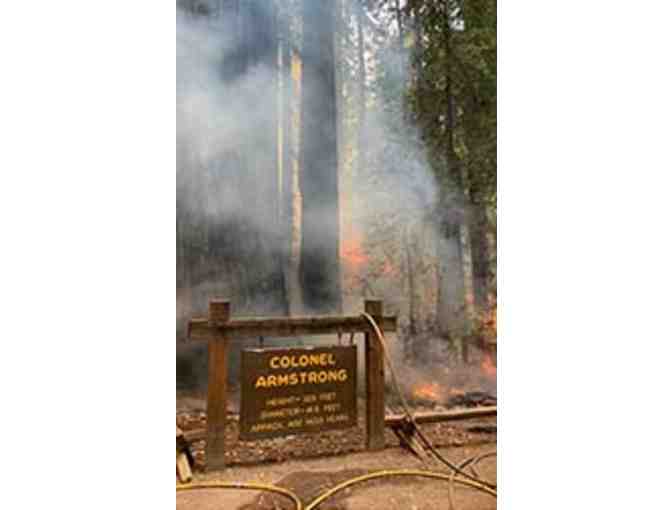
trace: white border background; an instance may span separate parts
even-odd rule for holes
[[[0,23],[2,144],[0,170],[2,363],[0,368],[3,508],[169,508],[174,504],[172,456],[175,370],[173,337],[175,250],[175,12],[164,2],[121,2],[110,3],[70,2],[66,5],[7,3]],[[655,508],[666,502],[670,381],[670,171],[670,8],[665,2],[518,2],[499,3],[499,445],[499,504],[502,509]]]

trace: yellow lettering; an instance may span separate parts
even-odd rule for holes
[[[271,358],[269,363],[271,368],[275,369],[278,368],[279,368],[278,361],[278,356],[275,356]]]
[[[266,381],[264,376],[260,376],[257,380],[255,384],[255,388],[264,387],[266,387]]]
[[[304,420],[305,424],[310,426],[321,425],[324,423],[324,418],[320,416],[315,416],[317,417],[311,417],[307,418]]]

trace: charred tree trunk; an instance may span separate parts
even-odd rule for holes
[[[358,156],[357,163],[357,173],[362,176],[366,166],[366,146],[365,142],[366,128],[366,114],[367,110],[366,99],[366,67],[364,51],[363,21],[364,13],[362,4],[356,5],[357,25],[358,53],[359,72],[358,81],[359,104],[358,119],[358,133],[357,152]]]
[[[293,96],[292,63],[292,44],[290,18],[290,12],[286,12],[280,17],[279,32],[280,77],[279,98],[279,136],[278,141],[280,149],[279,172],[280,172],[279,185],[280,204],[279,208],[281,245],[283,266],[283,275],[284,291],[286,299],[286,313],[291,316],[292,306],[292,274],[291,270],[292,234],[294,220],[293,201],[294,188],[293,183],[294,174],[292,153],[294,149],[292,122]]]
[[[460,161],[455,150],[455,139],[456,115],[455,98],[453,94],[451,57],[452,49],[452,32],[450,12],[446,11],[444,20],[446,52],[448,56],[447,62],[445,94],[447,134],[446,159],[449,169],[456,177],[459,185],[464,207],[460,218],[458,227],[464,302],[464,312],[465,328],[461,345],[463,361],[468,362],[469,358],[469,340],[475,316],[474,299],[473,265],[469,217],[466,208],[470,202],[468,170],[462,161]]]
[[[302,63],[300,54],[292,39],[290,50],[291,83],[292,91],[290,102],[291,133],[290,138],[291,174],[290,178],[291,196],[290,253],[287,265],[286,278],[290,309],[290,315],[302,314],[304,309],[299,274],[301,239],[302,201],[299,181],[302,164],[302,149],[301,116],[302,106],[301,101]],[[301,33],[302,20],[300,16],[294,16],[291,21],[291,29],[292,35]]]
[[[416,296],[416,291],[414,259],[412,253],[412,242],[410,234],[410,224],[404,229],[403,243],[404,253],[406,261],[406,272],[408,288],[408,303],[409,309],[408,313],[409,323],[409,332],[404,347],[404,354],[406,358],[412,358],[415,352],[415,344],[418,339],[417,310],[418,300]]]
[[[485,239],[487,263],[487,287],[488,305],[493,307],[496,303],[497,275],[497,250],[496,227],[496,218],[491,218],[494,212],[485,206],[486,226]]]
[[[177,190],[181,194],[187,193],[187,202],[192,210],[187,211],[189,218],[178,233],[182,239],[183,248],[178,263],[184,266],[182,284],[190,289],[191,305],[183,313],[190,315],[206,312],[208,298],[215,294],[234,298],[241,313],[277,314],[285,312],[287,299],[284,291],[282,265],[283,255],[281,239],[277,234],[282,228],[278,214],[277,143],[276,129],[278,121],[276,85],[265,80],[263,90],[257,90],[247,95],[261,98],[263,107],[255,113],[255,120],[261,119],[268,128],[262,131],[256,126],[247,126],[242,123],[233,123],[231,139],[240,141],[205,162],[199,161],[199,156],[186,149],[187,156],[178,162],[185,177],[187,190]],[[222,89],[237,91],[241,83],[255,83],[255,73],[267,73],[273,83],[277,78],[277,41],[274,4],[265,0],[223,0],[219,2],[192,2],[188,7],[190,14],[215,27],[219,24],[234,32],[226,35],[236,40],[235,51],[225,52],[218,68]],[[182,304],[190,300],[183,298]]]
[[[334,48],[334,3],[327,0],[303,0],[303,47],[302,102],[303,164],[301,170],[301,187],[303,202],[300,278],[305,306],[315,313],[332,313],[341,311],[341,292],[339,246],[338,170],[337,165],[337,125],[335,87]]]
[[[232,271],[244,299],[238,306],[242,313],[275,314],[286,312],[287,300],[284,286],[282,236],[277,234],[283,230],[278,213],[279,187],[277,176],[278,163],[277,154],[277,94],[273,94],[277,77],[277,30],[274,4],[263,0],[238,1],[239,58],[230,64],[244,77],[253,76],[257,73],[267,73],[272,83],[264,83],[265,90],[258,90],[259,97],[264,99],[263,119],[268,128],[260,131],[258,126],[241,126],[240,138],[244,143],[238,148],[240,155],[240,178],[243,185],[239,188],[243,196],[239,197],[241,209],[253,211],[257,221],[253,224],[247,223],[238,218],[231,218],[221,235],[218,246],[225,247],[229,259],[235,261]],[[235,231],[237,236],[228,235]]]
[[[395,0],[395,4],[396,18],[398,30],[398,51],[400,56],[404,55],[405,51],[404,42],[404,30],[402,20],[402,12],[399,0]],[[403,68],[403,60],[404,59],[400,58],[398,64],[398,69],[399,77],[404,77]],[[402,83],[402,91],[404,85]]]

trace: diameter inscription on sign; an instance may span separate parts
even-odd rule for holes
[[[355,345],[324,348],[260,349],[250,349],[242,351],[240,423],[240,439],[249,440],[351,427],[357,424],[356,388],[357,372],[357,358]]]

